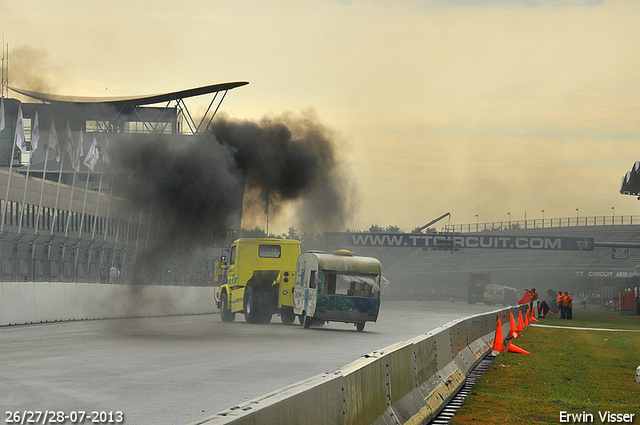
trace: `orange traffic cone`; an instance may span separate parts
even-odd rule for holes
[[[506,351],[509,352],[524,354],[530,354],[529,352],[518,347],[514,345],[509,341],[509,343]]]
[[[510,313],[510,333],[509,331],[510,338],[516,338],[520,336],[518,330],[516,326],[515,321],[513,314],[514,313]]]
[[[520,331],[524,330],[524,325],[522,317],[522,312],[520,311],[519,313],[518,326],[517,330]]]
[[[504,349],[503,338],[502,331],[501,322],[498,316],[497,317],[497,326],[494,340],[493,349],[494,352],[502,352]]]
[[[525,315],[524,326],[530,326],[530,324],[529,315]]]
[[[531,322],[538,322],[537,318],[535,316],[535,311],[536,310],[532,309],[530,318]]]

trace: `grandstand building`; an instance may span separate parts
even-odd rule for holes
[[[3,80],[0,137],[0,281],[92,282],[106,282],[109,267],[117,266],[121,269],[122,283],[127,282],[128,272],[138,249],[157,238],[161,219],[150,212],[133,211],[130,201],[113,195],[108,150],[108,139],[128,135],[161,135],[177,142],[186,137],[195,137],[207,128],[229,90],[249,84],[245,82],[224,83],[150,96],[95,98],[54,95],[13,88],[14,92],[34,102],[25,102],[4,96],[5,88]],[[195,274],[183,268],[167,266],[173,272],[168,276],[162,276],[158,284],[206,284],[213,269],[212,256],[203,254],[198,268],[208,272]],[[183,99],[197,96],[208,96],[212,98],[204,116],[197,121],[190,113]]]

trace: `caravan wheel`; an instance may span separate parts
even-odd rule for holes
[[[303,325],[305,329],[309,329],[311,326],[313,322],[313,318],[308,316],[304,315],[304,321]]]

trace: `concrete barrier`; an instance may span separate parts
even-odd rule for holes
[[[501,318],[504,311],[508,317],[511,312],[526,311],[526,306],[509,308],[456,320],[406,342],[401,342],[369,354],[329,374],[322,374],[211,416],[199,420],[189,425],[243,425],[269,423],[309,425],[316,424],[357,425],[419,424],[428,422],[435,417],[464,384],[467,375],[492,348],[497,324],[496,316],[502,320],[503,341],[509,333],[509,322]]]
[[[214,288],[210,287],[113,285],[89,283],[27,282],[21,283],[5,282],[0,284],[0,326],[8,325],[75,320],[189,314],[211,313],[216,311],[214,299]]]
[[[231,423],[241,425],[274,424],[344,424],[345,413],[344,408],[346,401],[344,397],[345,392],[343,375],[338,372],[327,374],[321,374],[242,404],[223,411],[215,415],[194,422],[194,424],[201,424],[214,425]]]

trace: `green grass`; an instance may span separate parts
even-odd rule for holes
[[[640,363],[640,332],[612,332],[596,330],[562,329],[530,326],[521,332],[522,336],[511,342],[531,354],[501,353],[494,361],[486,373],[481,377],[461,408],[449,423],[453,425],[509,423],[520,424],[539,424],[560,423],[560,411],[578,414],[584,412],[594,414],[595,423],[602,423],[597,412],[631,413],[635,414],[633,423],[640,424],[640,383],[635,383],[635,372]],[[590,305],[587,309],[574,308],[574,320],[559,320],[554,315],[540,320],[540,324],[594,328],[640,329],[640,316],[621,316],[619,312],[608,311]]]
[[[619,311],[615,311],[607,310],[598,306],[588,305],[585,310],[577,304],[574,304],[572,320],[561,320],[552,314],[543,319],[539,319],[539,324],[561,326],[600,328],[631,329],[640,329],[640,316],[621,315]]]

